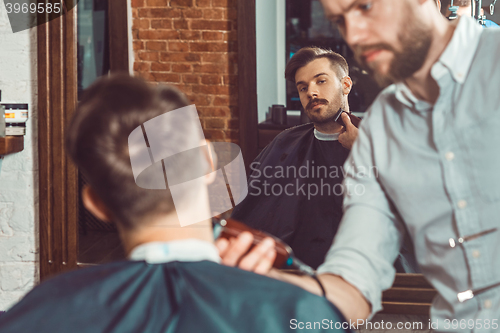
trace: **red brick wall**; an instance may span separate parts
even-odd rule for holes
[[[132,0],[133,25],[134,73],[152,82],[176,85],[196,106],[207,138],[216,141],[227,141],[238,142],[237,77],[237,30],[236,19],[237,15],[236,0]]]

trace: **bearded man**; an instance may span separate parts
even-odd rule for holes
[[[265,231],[285,241],[293,250],[297,258],[314,268],[323,263],[327,252],[330,247],[342,216],[343,176],[344,171],[342,167],[357,136],[358,129],[351,123],[348,115],[343,115],[346,122],[346,129],[335,121],[338,110],[349,111],[348,96],[352,86],[347,62],[342,56],[332,51],[314,47],[301,48],[290,60],[285,70],[285,78],[295,84],[304,110],[312,122],[286,130],[278,135],[259,155],[251,165],[252,172],[249,178],[249,194],[233,211],[232,218],[239,220],[254,228]]]
[[[345,184],[348,188],[358,185],[367,189],[364,193],[348,192],[344,199],[344,214],[333,244],[324,263],[318,270],[328,298],[349,318],[366,318],[381,310],[381,292],[390,287],[394,279],[393,263],[402,241],[403,230],[407,229],[414,243],[417,261],[425,277],[438,291],[431,308],[431,321],[439,323],[434,331],[497,332],[500,315],[500,233],[497,226],[500,213],[500,156],[499,105],[500,65],[495,55],[500,53],[500,29],[483,29],[472,18],[463,16],[451,23],[438,13],[433,0],[321,0],[327,17],[337,25],[360,63],[386,88],[373,103],[364,119],[346,165],[352,166],[353,171],[346,174]],[[239,241],[219,244],[226,264],[234,264],[244,252],[246,243]],[[255,263],[269,260],[253,251],[240,267],[250,269]],[[299,278],[294,282],[319,294],[321,290],[313,279]],[[452,322],[467,323],[472,325],[452,326]],[[370,172],[375,167],[379,175]]]

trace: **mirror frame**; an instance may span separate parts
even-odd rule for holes
[[[257,89],[256,66],[256,39],[255,0],[238,0],[238,100],[239,122],[239,143],[248,172],[250,164],[258,154],[259,140],[257,109]],[[421,274],[397,274],[392,287],[383,293],[383,298],[382,302],[384,309],[381,313],[402,314],[429,315],[430,307],[436,291]]]
[[[37,125],[38,139],[38,188],[39,196],[38,211],[39,223],[40,281],[44,280],[51,276],[77,268],[89,265],[77,263],[78,239],[78,171],[65,152],[65,134],[66,124],[74,112],[78,99],[77,92],[77,0],[65,0],[71,9],[60,16],[36,27],[37,31],[37,49],[38,121]],[[129,71],[127,6],[123,0],[108,0],[109,12],[114,14],[109,17],[110,67],[111,72]],[[39,2],[46,2],[50,0],[39,0]]]

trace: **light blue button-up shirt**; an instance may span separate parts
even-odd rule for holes
[[[346,170],[344,207],[345,211],[340,227],[324,264],[318,269],[319,273],[331,273],[339,275],[359,289],[371,304],[374,313],[381,309],[381,292],[392,285],[395,274],[393,264],[401,244],[405,225],[414,243],[417,260],[423,274],[439,293],[432,303],[431,319],[439,322],[439,332],[448,328],[456,332],[498,332],[500,315],[500,287],[492,288],[462,303],[458,302],[457,293],[488,287],[500,281],[500,230],[492,231],[500,227],[500,29],[484,30],[469,17],[461,17],[452,38],[438,62],[432,67],[431,74],[438,84],[440,89],[438,101],[433,105],[417,99],[403,83],[390,86],[381,93],[371,107],[359,130],[359,136],[345,165]],[[466,323],[466,327],[451,327],[453,318]]]

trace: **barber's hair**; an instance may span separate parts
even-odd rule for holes
[[[130,229],[139,225],[145,218],[170,212],[174,210],[173,200],[169,189],[165,190],[144,189],[136,185],[132,170],[128,145],[128,139],[131,132],[145,122],[164,113],[187,106],[189,102],[183,94],[173,87],[163,86],[152,87],[142,80],[125,74],[102,77],[86,90],[67,129],[66,144],[67,151],[92,188],[108,209],[117,223],[126,229]],[[170,143],[182,138],[168,138]],[[180,131],[173,131],[172,137]]]
[[[339,54],[330,50],[317,47],[304,47],[294,54],[287,64],[285,70],[285,78],[295,83],[295,77],[297,70],[307,65],[314,60],[322,58],[326,58],[330,60],[332,68],[340,81],[345,76],[349,75],[349,69],[346,59]]]

